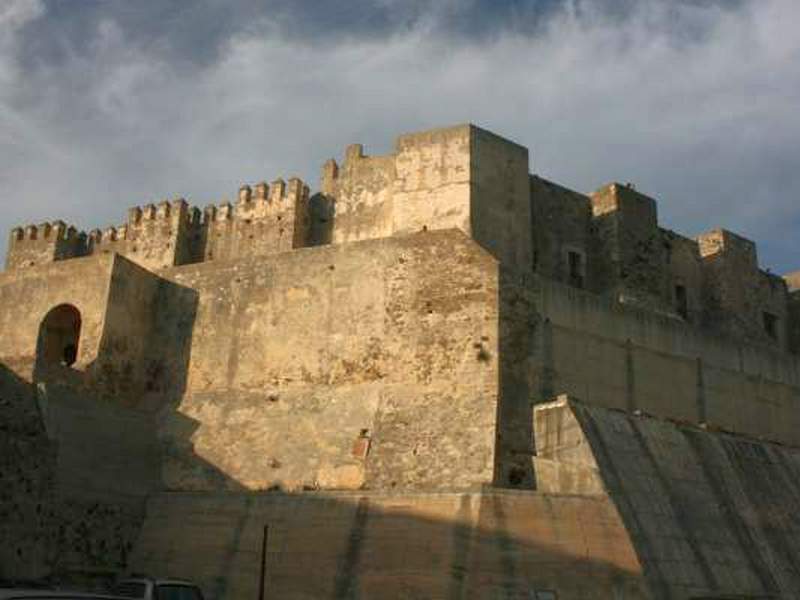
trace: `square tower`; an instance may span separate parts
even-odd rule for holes
[[[468,234],[506,266],[528,272],[532,269],[530,218],[530,198],[527,148],[470,124],[403,135],[397,138],[394,153],[383,156],[365,156],[361,144],[348,147],[342,167],[331,160],[324,166],[321,189],[332,208],[332,230],[329,237],[333,243],[339,243],[456,227]]]
[[[598,291],[613,294],[619,301],[647,305],[662,304],[665,269],[665,253],[657,219],[657,207],[654,199],[639,192],[630,184],[611,183],[591,194],[591,202],[595,251],[593,257]]]

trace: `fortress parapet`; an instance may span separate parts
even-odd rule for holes
[[[639,192],[632,184],[610,183],[587,197],[532,175],[531,194],[535,270],[542,275],[610,298],[617,302],[678,317],[688,323],[705,326],[730,336],[786,349],[789,334],[788,291],[784,279],[759,268],[756,244],[727,230],[717,229],[691,239],[659,226],[656,200]]]
[[[86,235],[75,228],[66,224],[62,220],[54,222],[15,228],[11,231],[6,262],[6,268],[10,270],[32,267],[56,261],[83,255],[86,251]]]
[[[292,178],[286,183],[280,178],[269,184],[263,182],[252,187],[245,185],[241,187],[235,205],[228,202],[217,205],[210,205],[202,210],[189,206],[183,198],[129,208],[127,222],[123,225],[91,230],[82,252],[87,254],[118,253],[150,269],[159,269],[197,262],[274,254],[307,245],[309,232],[309,188],[300,179]]]
[[[148,268],[154,269],[169,267],[190,262],[191,257],[189,244],[192,226],[186,201],[182,199],[177,199],[171,202],[163,201],[157,205],[151,204],[129,209],[127,223],[116,227],[108,227],[103,230],[94,230],[89,233],[88,252],[92,254],[105,253],[117,253],[123,255]]]
[[[788,311],[788,283],[782,278],[759,268],[756,246],[754,242],[724,229],[716,229],[700,235],[697,239],[704,273],[704,291],[703,304],[705,311],[704,322],[716,329],[737,337],[776,344],[783,348],[787,346],[789,316]]]
[[[460,229],[510,268],[529,273],[531,266],[530,211],[528,178],[529,158],[527,148],[470,124],[456,126],[402,135],[396,139],[394,150],[387,155],[366,155],[361,144],[351,144],[345,150],[341,165],[330,159],[323,167],[321,191],[326,200],[332,203],[334,216],[329,240],[338,243],[444,229]],[[324,210],[319,217],[331,221]]]
[[[659,226],[656,200],[629,183],[611,183],[587,195],[530,174],[528,149],[473,125],[466,124],[398,136],[391,153],[370,156],[360,143],[347,146],[338,162],[333,158],[323,164],[320,191],[310,198],[308,186],[296,178],[241,185],[234,200],[196,209],[180,199],[130,208],[125,224],[93,230],[87,237],[60,222],[17,228],[12,232],[7,263],[12,270],[87,254],[118,253],[152,270],[187,264],[268,256],[311,245],[338,244],[446,229],[459,229],[501,262],[504,268],[527,277],[531,274],[593,293],[615,303],[636,307],[746,341],[800,352],[800,276],[778,277],[759,267],[755,243],[723,229],[713,230],[693,239]]]
[[[662,280],[665,248],[658,225],[657,206],[654,199],[639,192],[630,184],[610,183],[590,195],[596,251],[594,267],[602,286],[621,301],[639,304],[653,304],[662,296],[663,286]]]
[[[114,253],[120,254],[149,269],[160,269],[209,260],[222,260],[274,254],[306,246],[309,242],[310,215],[309,187],[298,178],[291,178],[286,182],[279,178],[269,184],[262,182],[252,186],[241,186],[235,205],[228,202],[208,206],[203,210],[191,206],[182,198],[129,208],[127,223],[81,233],[60,221],[14,228],[11,232],[6,266],[8,270],[34,266],[63,259],[93,254]]]
[[[236,204],[224,203],[218,206],[211,205],[204,208],[201,225],[201,242],[199,250],[202,261],[230,259],[240,257],[269,255],[307,246],[309,233],[309,188],[300,179],[292,178],[288,182],[278,179],[269,184],[262,182],[253,187],[246,185],[240,187]]]

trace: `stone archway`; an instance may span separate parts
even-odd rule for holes
[[[47,366],[58,365],[70,367],[77,361],[79,347],[81,324],[81,314],[75,306],[68,304],[62,304],[50,310],[41,323],[38,336],[36,360],[39,366]]]

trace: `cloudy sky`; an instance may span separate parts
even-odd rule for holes
[[[316,188],[320,164],[352,142],[364,142],[368,153],[388,152],[397,133],[471,121],[531,148],[531,171],[586,193],[611,180],[629,181],[659,200],[661,223],[690,235],[721,225],[758,241],[762,263],[778,272],[800,268],[800,2],[796,0],[399,0],[0,0],[0,229],[59,217],[86,229],[124,221],[126,207],[182,195],[198,206],[233,197],[240,183],[298,174]]]

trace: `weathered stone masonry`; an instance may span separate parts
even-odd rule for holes
[[[715,230],[691,239],[659,226],[656,201],[628,184],[612,183],[586,195],[530,174],[528,149],[470,124],[400,136],[387,156],[368,156],[361,145],[348,146],[343,160],[325,162],[318,193],[297,178],[241,186],[236,202],[198,209],[179,199],[130,209],[125,224],[84,233],[59,221],[13,229],[0,286],[0,394],[3,538],[16,540],[0,549],[0,577],[110,578],[127,569],[196,577],[212,599],[252,596],[259,567],[260,531],[269,523],[275,532],[268,549],[275,592],[289,598],[693,598],[736,593],[792,599],[800,582],[792,570],[800,557],[800,539],[785,516],[799,501],[794,483],[800,437],[800,275],[776,276],[759,267],[755,243],[726,230]],[[190,562],[176,547],[197,547]]]

